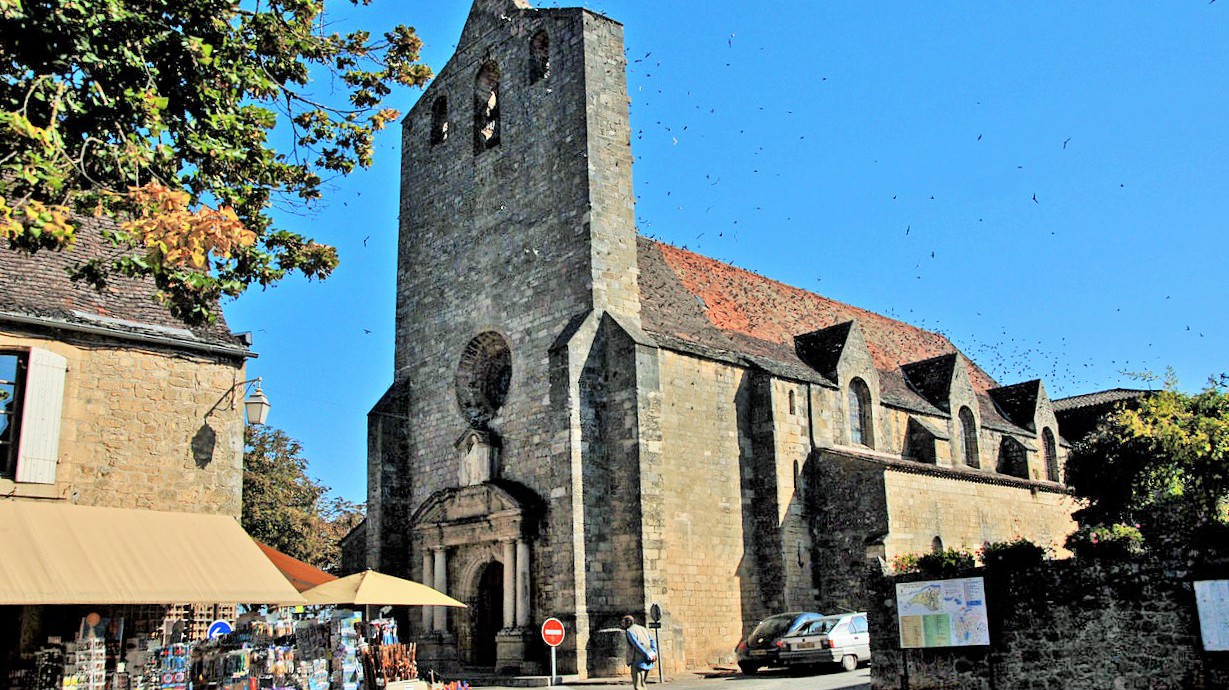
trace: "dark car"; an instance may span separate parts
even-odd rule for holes
[[[795,633],[812,622],[823,617],[821,613],[809,612],[789,612],[771,616],[762,620],[736,648],[739,669],[745,674],[753,674],[763,666],[780,665],[780,653],[783,646],[782,638]]]

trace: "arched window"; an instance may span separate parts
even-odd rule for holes
[[[1055,437],[1051,429],[1047,427],[1043,429],[1043,449],[1047,476],[1047,480],[1056,483],[1061,482],[1058,464],[1056,441]]]
[[[541,30],[533,35],[530,45],[530,84],[550,76],[550,38],[545,30]]]
[[[791,389],[788,393],[788,409],[790,414],[796,414],[796,401],[795,392]]]
[[[500,142],[500,109],[499,100],[500,72],[498,66],[493,62],[488,62],[479,70],[475,83],[475,101],[474,105],[475,125],[475,151],[479,153],[497,146]]]
[[[441,144],[447,140],[449,126],[447,97],[441,96],[436,99],[432,105],[432,118],[430,138],[431,145]]]
[[[860,378],[855,378],[850,382],[849,391],[849,415],[852,443],[874,448],[872,417],[872,403],[869,389],[866,383]]]
[[[976,469],[980,468],[978,440],[977,436],[976,421],[970,409],[966,406],[961,408],[958,415],[961,429],[961,439],[964,465]]]
[[[943,541],[940,536],[935,536],[932,541],[931,548],[932,552],[937,554],[944,552],[944,546]]]

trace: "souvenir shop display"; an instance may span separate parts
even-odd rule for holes
[[[416,644],[402,644],[398,639],[396,620],[382,619],[361,624],[360,631],[367,643],[360,651],[360,656],[363,667],[364,676],[367,680],[366,690],[381,690],[405,681],[412,681],[418,678],[416,658]]]
[[[9,687],[18,690],[280,690],[469,690],[463,681],[446,684],[419,680],[415,644],[401,641],[395,619],[364,621],[361,612],[326,607],[307,613],[285,608],[262,613],[248,612],[234,619],[234,631],[207,640],[186,640],[181,626],[135,617],[125,637],[123,618],[104,618],[94,613],[83,619],[72,642],[49,636],[46,644],[27,658],[27,663],[9,675]]]

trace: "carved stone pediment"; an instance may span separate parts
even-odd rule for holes
[[[412,519],[412,531],[428,544],[440,546],[462,545],[522,537],[532,531],[534,522],[541,512],[541,501],[527,488],[509,483],[486,482],[481,484],[444,490],[434,494],[423,503]]]

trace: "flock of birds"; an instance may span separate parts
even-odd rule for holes
[[[679,70],[660,56],[668,50],[660,49],[627,56],[632,114],[632,147],[638,163],[653,157],[669,156],[671,147],[686,147],[704,138],[703,145],[732,149],[731,159],[755,161],[747,170],[702,171],[683,163],[667,175],[646,176],[638,166],[635,182],[641,212],[636,223],[641,234],[687,249],[706,250],[732,265],[749,248],[772,242],[781,224],[810,223],[817,243],[822,244],[825,227],[806,211],[807,190],[797,189],[790,206],[742,192],[746,179],[771,176],[777,185],[790,187],[789,170],[781,164],[800,151],[813,156],[819,152],[813,145],[820,108],[784,107],[779,113],[765,112],[766,105],[741,105],[734,128],[729,117],[705,98],[705,88],[677,89]],[[880,309],[886,315],[949,336],[967,355],[1003,383],[1042,377],[1052,391],[1085,392],[1092,381],[1100,382],[1116,372],[1164,367],[1163,355],[1150,349],[1142,360],[1119,355],[1080,359],[1072,354],[1075,349],[1065,336],[1055,342],[1032,338],[1007,325],[1010,312],[1019,308],[1004,294],[1001,318],[976,311],[974,316],[957,314],[958,328],[945,328],[945,319],[920,314],[915,307]],[[944,258],[952,246],[952,230],[930,220],[905,224],[897,241],[882,235],[864,237],[865,242],[909,242],[915,259],[897,268],[899,273],[910,272],[915,288],[902,284],[902,304],[924,304],[916,295],[961,270]],[[727,69],[747,58],[735,33],[722,38],[728,56]],[[943,194],[899,194],[883,200],[905,206],[934,201]],[[1028,191],[1020,202],[1041,210],[1046,202],[1045,191]],[[1075,136],[1065,136],[1052,144],[1061,156],[1079,143]],[[761,122],[794,133],[794,144],[778,131],[767,137]],[[970,132],[969,143],[986,146],[986,132]],[[844,285],[841,292],[857,305],[857,286]],[[815,100],[829,77],[815,74]],[[994,232],[982,213],[976,231]],[[706,85],[710,88],[739,89],[738,82]],[[819,271],[832,260],[815,251]],[[661,115],[655,115],[659,101],[669,102]],[[678,227],[688,227],[697,234],[682,236]],[[1113,184],[1124,191],[1127,182],[1114,180]],[[792,253],[789,247],[779,246],[781,254]],[[1197,328],[1190,334],[1205,337]],[[399,150],[399,142],[386,147]]]

